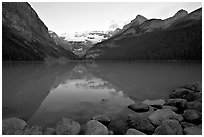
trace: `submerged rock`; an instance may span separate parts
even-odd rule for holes
[[[23,130],[28,126],[26,122],[24,120],[17,118],[13,117],[15,118],[10,118],[2,120],[2,134],[5,135],[11,135],[24,134],[24,131]]]
[[[169,109],[160,109],[162,110],[157,110],[150,115],[149,118],[150,122],[155,126],[157,126],[161,125],[162,121],[165,120],[170,119],[174,119],[180,121],[184,120],[183,119],[183,117],[181,115],[177,114],[171,110]]]
[[[147,135],[143,133],[142,132],[132,128],[131,128],[127,130],[126,135]]]
[[[28,135],[43,135],[43,131],[42,127],[38,126],[33,126],[29,128],[25,131],[25,133],[23,134]]]
[[[108,134],[109,135],[114,135],[114,132],[113,131],[109,131]]]
[[[186,120],[192,123],[201,123],[202,122],[201,119],[202,116],[201,115],[198,111],[190,109],[186,110],[185,110],[183,115]]]
[[[98,116],[94,116],[92,119],[92,120],[96,120],[100,122],[106,126],[111,122],[110,118],[108,116],[104,115],[96,115]]]
[[[184,130],[183,130],[185,135],[202,135],[202,128],[194,127],[186,127],[188,128],[184,128]]]
[[[85,132],[86,135],[108,135],[109,132],[108,131],[107,127],[105,126],[101,123],[95,120],[93,120],[89,121],[86,125]]]
[[[54,135],[55,133],[55,129],[53,128],[49,128],[49,127],[45,129],[44,134],[45,135]]]
[[[145,112],[149,111],[149,106],[143,103],[135,103],[128,106],[128,108],[129,108],[136,112]]]
[[[157,135],[183,135],[183,131],[181,126],[177,120],[168,119],[170,120],[166,120],[162,121],[162,124],[158,127],[156,128],[154,134]]]
[[[79,123],[72,120],[73,119],[65,118],[61,118],[63,119],[59,121],[56,126],[56,134],[59,135],[77,135],[80,131],[81,126],[80,125]]]
[[[142,102],[142,103],[152,106],[160,106],[164,105],[165,101],[163,99],[159,99],[157,100],[146,100]]]

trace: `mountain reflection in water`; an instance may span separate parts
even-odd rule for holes
[[[94,116],[100,114],[107,114],[112,120],[117,119],[118,116],[126,116],[128,115],[123,113],[132,113],[132,111],[127,108],[128,105],[133,103],[132,97],[136,98],[139,102],[145,99],[155,99],[166,98],[171,90],[176,87],[191,81],[201,81],[202,77],[202,67],[201,63],[193,62],[128,62],[113,62],[81,63],[72,62],[65,64],[54,64],[50,65],[42,63],[3,63],[3,78],[2,82],[3,88],[3,119],[9,117],[19,117],[27,121],[31,125],[49,126],[54,127],[57,121],[63,117],[68,117],[73,119],[81,124],[84,124]]]

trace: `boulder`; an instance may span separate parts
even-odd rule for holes
[[[89,121],[86,125],[85,130],[85,134],[88,135],[108,135],[109,132],[108,131],[107,127],[105,126],[101,123],[95,120],[93,120]]]
[[[38,126],[33,126],[29,128],[28,127],[24,134],[27,135],[43,135],[43,131],[42,127]]]
[[[190,101],[192,102],[187,102],[186,107],[186,109],[192,109],[196,110],[200,112],[202,112],[202,103],[198,101]]]
[[[200,92],[196,92],[195,94],[194,92],[194,97],[195,99],[194,100],[201,102],[202,102],[202,93]]]
[[[185,111],[185,109],[187,102],[185,99],[181,99],[177,98],[179,99],[169,99],[164,105],[177,107],[179,112],[182,112],[184,109]]]
[[[190,82],[183,86],[182,87],[187,89],[192,90],[196,92],[201,92],[202,90],[202,83],[198,81],[194,82]]]
[[[55,135],[55,129],[53,128],[49,128],[49,127],[45,129],[44,134],[45,135]]]
[[[172,106],[162,106],[162,109],[169,109],[175,112],[179,111],[178,110],[176,107]]]
[[[198,111],[190,109],[186,110],[185,110],[183,115],[187,122],[188,121],[192,123],[201,123],[202,122],[201,119],[202,116],[201,115]]]
[[[2,134],[5,135],[10,135],[25,134],[22,132],[24,132],[23,130],[28,126],[26,122],[24,120],[17,118],[13,117],[15,118],[10,118],[2,120]]]
[[[181,122],[181,123],[182,128],[193,127],[197,125],[191,123],[185,122]]]
[[[152,106],[160,106],[164,105],[165,101],[163,99],[159,99],[157,100],[146,100],[142,102],[142,103]]]
[[[80,125],[79,123],[72,120],[73,119],[66,118],[62,118],[58,123],[57,121],[56,130],[56,134],[59,135],[77,135],[80,131],[81,126]]]
[[[181,126],[177,120],[169,119],[170,120],[166,120],[162,121],[162,124],[158,127],[156,128],[154,134],[157,135],[183,135],[183,131]]]
[[[110,118],[108,116],[104,115],[97,115],[93,117],[92,120],[96,120],[100,122],[106,126],[111,122]]]
[[[128,106],[128,108],[129,108],[136,112],[145,112],[149,111],[149,106],[143,103],[135,103]]]
[[[183,117],[181,115],[177,114],[171,110],[169,109],[160,109],[162,110],[157,110],[150,115],[149,118],[150,122],[155,126],[157,126],[161,125],[162,121],[165,120],[170,119],[174,119],[180,121],[184,120],[183,119]]]
[[[135,124],[135,128],[140,131],[147,134],[152,134],[154,131],[154,127],[149,120],[150,119],[145,118],[147,119],[144,119],[136,123]]]
[[[147,135],[135,129],[131,128],[127,130],[126,135]]]
[[[112,131],[108,131],[108,135],[114,135],[114,132]]]
[[[193,91],[191,90],[190,90],[183,88],[178,88],[180,89],[176,89],[172,91],[169,97],[172,98],[180,98],[188,100],[186,101],[191,101],[195,100],[195,96]]]
[[[184,130],[183,130],[185,135],[202,135],[202,128],[194,127],[186,127],[188,128],[184,128]]]

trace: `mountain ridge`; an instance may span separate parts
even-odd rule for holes
[[[183,10],[178,11],[172,18],[167,18],[167,22],[170,19],[171,24],[166,23],[168,27],[162,25],[165,25],[165,20],[157,19],[151,19],[144,22],[140,25],[134,28],[130,27],[124,32],[118,34],[102,42],[98,43],[90,49],[84,57],[84,59],[104,60],[111,59],[117,60],[121,59],[123,60],[146,59],[150,60],[152,59],[156,60],[165,59],[175,60],[188,59],[201,59],[202,55],[202,7],[188,14]],[[191,51],[192,55],[189,55]],[[163,55],[164,53],[169,55]],[[126,33],[129,31],[131,33]]]
[[[48,33],[48,29],[31,6],[31,5],[25,2],[3,2],[2,5],[2,31],[3,35],[2,40],[2,57],[3,61],[44,61],[48,58],[58,59],[59,58],[63,58],[67,60],[77,59],[78,57],[72,53],[57,45],[54,42],[51,38]]]

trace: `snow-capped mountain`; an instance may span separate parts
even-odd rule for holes
[[[59,36],[62,38],[67,41],[78,42],[84,42],[86,43],[88,41],[92,43],[93,44],[100,42],[103,40],[107,39],[109,35],[108,36],[108,32],[104,31],[86,31],[84,32],[67,33],[63,33]]]

